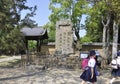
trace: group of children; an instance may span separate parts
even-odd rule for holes
[[[93,84],[96,82],[97,82],[97,77],[98,75],[96,67],[96,58],[95,60],[96,56],[96,52],[93,50],[92,49],[89,53],[89,58],[88,65],[87,69],[84,70],[80,76],[80,77],[82,80],[81,84],[85,84],[87,82],[91,82]],[[113,77],[110,82],[110,84],[114,83],[112,82],[117,78],[115,77],[120,77],[120,67],[119,65],[118,69],[112,69],[111,73]],[[120,66],[120,52],[118,53],[117,54],[117,58],[116,58],[118,66],[119,64]]]

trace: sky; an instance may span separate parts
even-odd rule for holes
[[[42,26],[46,24],[48,21],[49,23],[49,16],[51,13],[50,9],[49,11],[49,6],[50,0],[28,0],[26,4],[26,5],[34,7],[32,6],[37,5],[37,9],[35,13],[37,14],[31,19],[35,20],[38,25],[38,26]],[[83,37],[86,33],[86,31],[84,30],[80,30],[80,37]],[[31,12],[29,11],[22,11],[21,14],[22,14],[21,18],[24,18],[26,13]],[[84,16],[81,22],[82,23],[84,24]]]
[[[37,9],[35,13],[37,14],[32,18],[32,19],[36,21],[37,24],[38,22],[38,26],[42,26],[46,24],[49,20],[49,18],[48,18],[51,12],[50,13],[49,6],[49,0],[28,0],[26,4],[27,5],[33,7],[35,5],[37,5]],[[22,13],[22,17],[20,18],[24,18],[26,13],[30,11],[22,11],[21,15]]]

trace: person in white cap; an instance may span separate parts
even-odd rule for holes
[[[110,81],[110,84],[112,84],[118,76],[119,78],[120,76],[120,52],[118,52],[117,55],[117,57],[111,61],[111,64],[117,64],[119,66],[115,69],[113,68],[111,72],[111,73],[113,77]]]

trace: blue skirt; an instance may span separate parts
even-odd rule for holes
[[[114,77],[120,77],[120,67],[117,69],[113,69],[111,73]]]
[[[84,70],[82,74],[81,73],[80,77],[82,80],[92,82],[90,83],[97,82],[97,76],[96,78],[95,67],[94,70],[94,74],[92,79],[91,77],[92,73],[91,72],[91,68],[87,69],[89,70]]]

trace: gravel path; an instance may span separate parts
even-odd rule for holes
[[[31,66],[26,66],[26,68],[19,67],[9,68],[2,68],[1,66],[0,71],[0,84],[80,84],[82,80],[79,77],[82,72],[80,69],[73,70],[64,68],[49,68],[45,70],[40,69],[35,67],[34,65],[29,65]],[[109,84],[109,80],[111,79],[111,75],[109,70],[107,71],[102,71],[100,76],[98,76],[98,80],[96,84]],[[20,56],[15,56],[8,58],[0,59],[0,62],[16,59],[20,59]],[[119,78],[112,84],[120,84],[120,78]],[[91,83],[86,83],[89,84]]]
[[[42,70],[36,69],[33,67],[27,66],[25,69],[21,68],[0,68],[0,84],[79,84],[81,83],[81,79],[79,78],[81,71],[81,70],[77,69],[79,70],[68,70],[61,68],[60,69],[56,68],[50,68],[46,70]],[[100,76],[99,75],[98,80],[96,84],[109,84],[110,76],[109,72],[105,72]],[[120,84],[120,79],[117,79],[116,82],[112,83],[115,84]],[[89,82],[88,84],[90,84]]]

